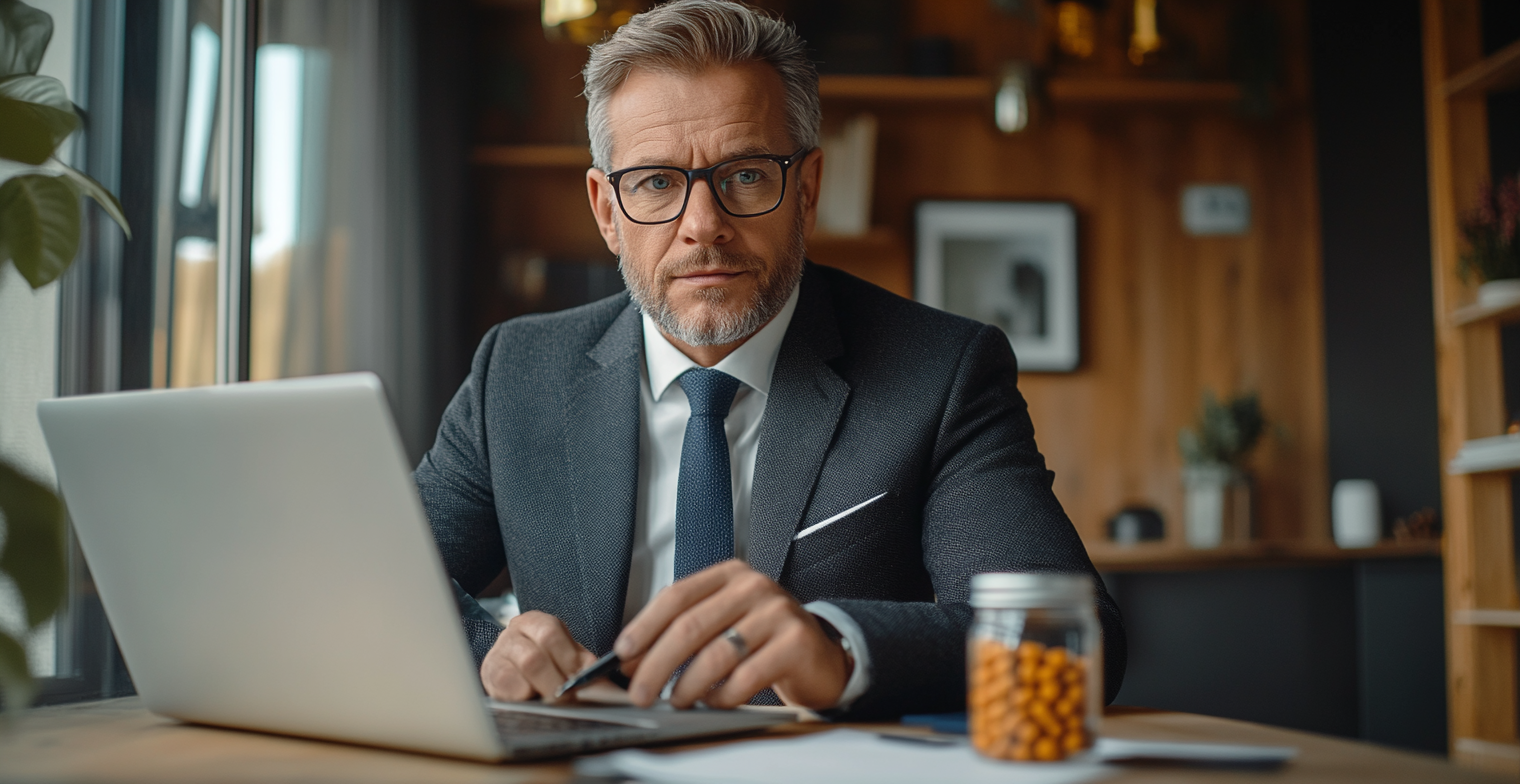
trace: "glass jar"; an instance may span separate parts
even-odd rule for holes
[[[1089,576],[1064,574],[988,573],[972,577],[971,602],[976,614],[967,642],[969,731],[973,746],[986,757],[1018,761],[1058,761],[1084,755],[1096,740],[1102,704],[1102,659],[1100,627],[1096,618],[1093,581]]]

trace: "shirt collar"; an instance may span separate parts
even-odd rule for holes
[[[714,368],[736,378],[742,383],[764,395],[768,395],[771,378],[782,342],[796,307],[800,287],[794,287],[784,306],[770,322],[717,364]],[[659,402],[669,387],[681,374],[698,365],[668,341],[649,315],[642,314],[644,352],[651,393],[654,400]]]

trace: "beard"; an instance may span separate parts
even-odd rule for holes
[[[790,231],[789,241],[772,264],[757,255],[734,252],[722,246],[699,247],[677,260],[660,265],[651,273],[619,254],[619,268],[634,303],[668,335],[690,346],[726,345],[745,339],[757,332],[779,313],[797,285],[803,273],[805,250],[802,215],[800,209]],[[668,289],[672,278],[698,271],[714,269],[735,273],[750,273],[756,276],[758,284],[744,302],[731,301],[731,294],[719,285],[695,291],[695,301],[683,313],[671,305]]]

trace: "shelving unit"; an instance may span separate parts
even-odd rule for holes
[[[1517,630],[1520,625],[1520,593],[1517,589],[1510,476],[1506,472],[1520,466],[1505,459],[1511,445],[1507,439],[1499,324],[1520,314],[1520,306],[1472,306],[1473,290],[1457,273],[1460,246],[1459,215],[1473,204],[1489,169],[1486,94],[1520,83],[1520,41],[1486,58],[1481,52],[1481,0],[1423,0],[1424,58],[1441,451],[1450,469],[1443,479],[1449,728],[1452,758],[1469,766],[1520,775],[1520,736],[1517,732]],[[1485,470],[1460,471],[1476,454],[1494,457]]]

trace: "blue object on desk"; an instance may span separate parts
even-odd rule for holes
[[[900,722],[905,725],[925,727],[937,733],[964,735],[968,733],[968,718],[966,713],[960,713],[904,715]]]

